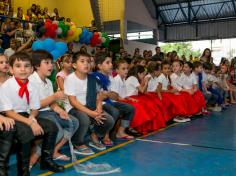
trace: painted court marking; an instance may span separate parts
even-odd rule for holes
[[[225,148],[217,147],[208,146],[200,145],[191,144],[183,143],[172,142],[164,141],[157,140],[141,139],[135,139],[138,141],[153,143],[166,144],[174,145],[183,146],[191,146],[201,148],[205,148],[219,150],[232,151],[236,152],[236,149]]]
[[[105,150],[95,154],[81,159],[76,161],[77,162],[74,162],[64,165],[65,168],[69,168],[77,164],[82,163],[86,161],[99,156],[112,151],[114,150],[125,146],[136,141],[137,139],[141,139],[152,135],[157,133],[158,132],[163,131],[174,126],[178,124],[179,123],[175,123],[170,125],[165,128],[160,129],[156,131],[150,133],[146,135],[142,136],[139,138],[132,140],[130,140],[126,142],[120,144]],[[53,172],[49,171],[48,172],[37,175],[40,176],[48,176],[54,174]]]

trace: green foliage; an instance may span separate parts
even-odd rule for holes
[[[192,44],[190,43],[184,42],[180,42],[182,43],[168,43],[162,46],[161,45],[161,50],[165,53],[166,53],[170,52],[175,51],[177,52],[179,57],[182,57],[180,56],[185,55],[186,58],[189,59],[189,56],[192,55],[194,57],[200,57],[201,53],[200,50],[194,51],[192,48]]]

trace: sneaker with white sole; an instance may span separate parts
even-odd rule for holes
[[[186,121],[184,122],[187,122],[192,121],[190,120],[192,119],[188,118],[183,119]]]
[[[102,144],[103,143],[97,142],[97,143],[92,141],[90,143],[89,141],[89,146],[94,148],[100,151],[107,149],[105,148],[107,147]]]
[[[73,152],[76,154],[83,155],[83,156],[87,156],[95,154],[95,152],[86,146],[87,147],[75,147]]]
[[[185,119],[178,117],[177,117],[172,120],[175,122],[182,123],[186,122]]]

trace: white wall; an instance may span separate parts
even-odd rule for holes
[[[155,29],[157,29],[157,24],[156,20],[151,17],[150,14],[147,9],[143,1],[144,0],[125,0],[126,3],[125,6],[126,20],[135,22],[152,28]]]
[[[158,45],[154,45],[140,42],[134,41],[128,41],[128,44],[125,44],[124,47],[128,52],[129,54],[133,54],[135,49],[135,48],[139,48],[140,49],[140,53],[143,53],[144,50],[152,50],[153,54],[155,54],[155,47]]]

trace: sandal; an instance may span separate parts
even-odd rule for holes
[[[62,155],[57,156],[59,157],[53,158],[53,160],[69,161],[70,159],[71,158],[67,156],[62,154]]]
[[[136,137],[141,137],[142,135],[142,133],[137,132],[137,131],[131,128],[127,128],[125,132],[129,135]]]
[[[105,146],[110,147],[114,146],[114,145],[113,141],[109,140],[103,140],[102,142]]]
[[[81,155],[87,156],[95,154],[93,150],[92,150],[86,146],[84,147],[75,147],[74,152],[75,153]]]
[[[89,146],[101,151],[106,149],[106,145],[105,147],[102,143],[98,142],[95,142],[91,141],[90,143],[89,141]]]
[[[135,138],[132,136],[127,135],[120,137],[116,136],[117,140],[118,139],[131,140]]]

